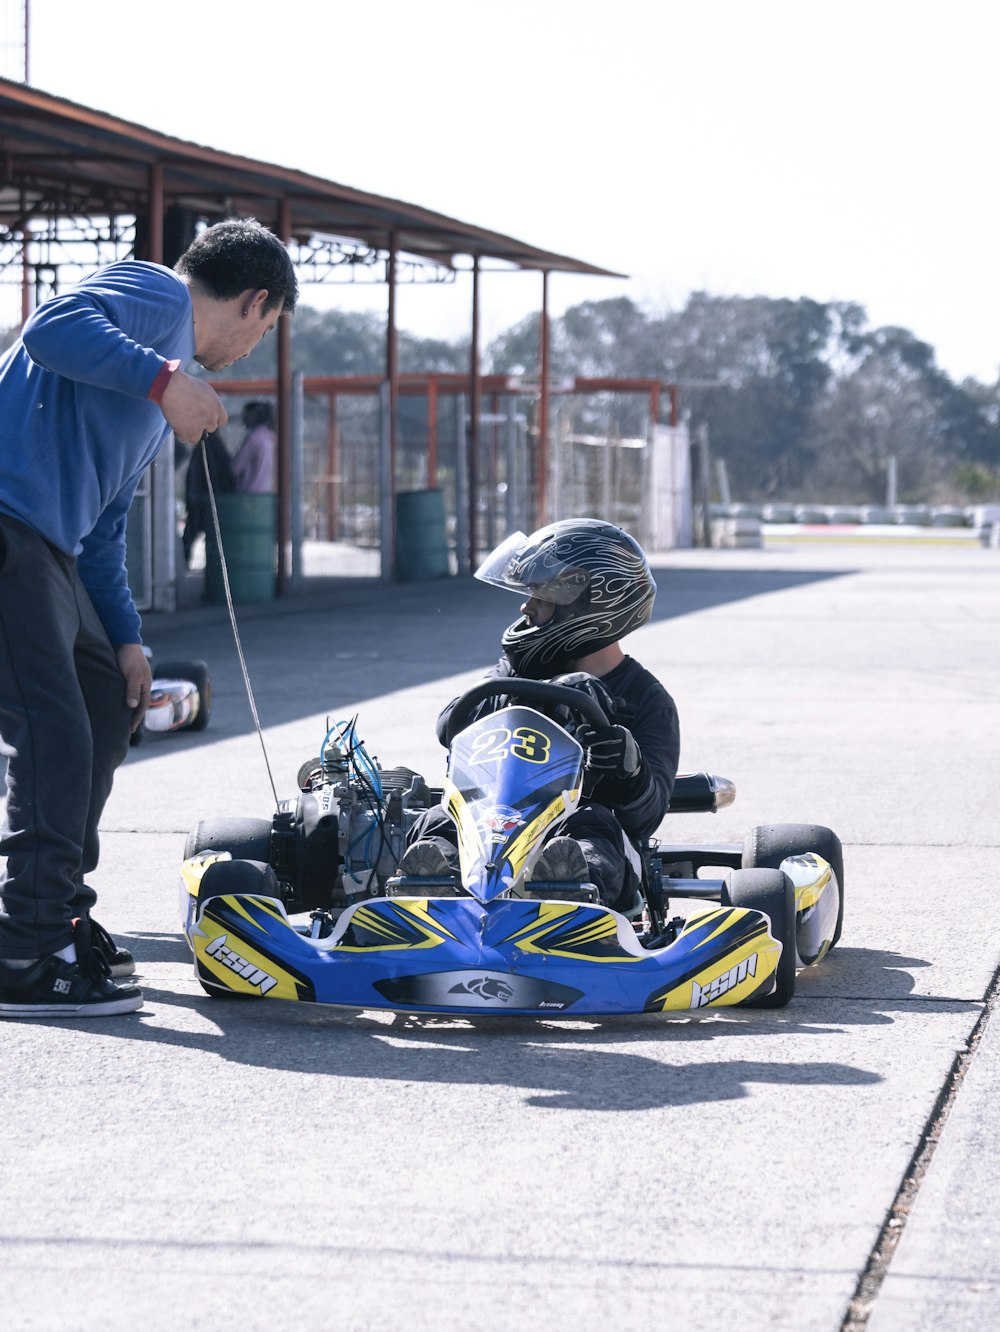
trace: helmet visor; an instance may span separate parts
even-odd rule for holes
[[[550,541],[541,548],[520,531],[509,536],[486,557],[476,571],[475,577],[482,581],[557,605],[567,605],[577,600],[589,584],[589,573],[579,565],[555,557]]]

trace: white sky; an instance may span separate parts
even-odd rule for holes
[[[30,0],[30,81],[37,87],[190,141],[275,162],[441,212],[628,275],[628,281],[554,275],[549,282],[552,314],[580,301],[627,294],[650,312],[682,306],[689,292],[858,301],[874,324],[900,324],[932,344],[949,374],[995,382],[1000,368],[1000,269],[997,264],[1000,0],[382,0],[373,4],[330,0],[203,0],[179,7],[140,0]],[[463,277],[453,287],[405,288],[399,295],[399,324],[425,336],[456,337],[468,331],[471,283]],[[541,304],[541,280],[535,275],[494,274],[482,279],[482,344]],[[305,303],[385,310],[384,287],[305,287]],[[24,0],[0,0],[6,32],[20,20]],[[4,74],[19,76],[8,51]]]

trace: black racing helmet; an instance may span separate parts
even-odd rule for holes
[[[482,563],[474,576],[485,582],[553,603],[556,609],[548,623],[534,626],[523,616],[508,627],[502,638],[503,649],[519,676],[544,680],[567,670],[572,662],[614,643],[648,622],[657,590],[645,554],[634,538],[616,525],[597,519],[568,519],[552,523],[527,536],[519,531],[506,539]]]

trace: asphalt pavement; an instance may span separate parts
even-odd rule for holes
[[[793,545],[754,550],[675,552],[658,558],[656,617],[626,644],[673,692],[682,718],[682,767],[731,777],[738,800],[720,815],[667,816],[668,840],[737,841],[757,822],[829,824],[845,842],[846,913],[842,942],[820,967],[803,974],[788,1008],[592,1020],[419,1017],[205,997],[179,927],[178,868],[187,832],[208,815],[269,815],[334,719],[357,716],[359,735],[386,767],[404,763],[439,783],[445,759],[432,731],[437,710],[492,662],[517,599],[465,577],[396,586],[329,581],[303,598],[236,608],[262,735],[258,737],[224,607],[145,617],[145,635],[158,659],[204,657],[215,682],[209,729],[146,739],[130,752],[104,815],[96,916],[136,953],[147,1003],[140,1013],[107,1020],[0,1022],[3,1323],[12,1329],[261,1330],[288,1326],[454,1332],[502,1325],[577,1332],[737,1326],[749,1332],[919,1332],[1000,1326],[999,1034],[992,1006],[1000,959],[1000,671],[1000,555],[978,547]]]

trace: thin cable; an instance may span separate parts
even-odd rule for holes
[[[218,551],[228,612],[252,715],[260,743],[276,809],[280,803],[267,752],[249,674],[238,630],[223,546],[214,489],[208,464],[207,443],[209,432],[205,431],[199,442]]]

